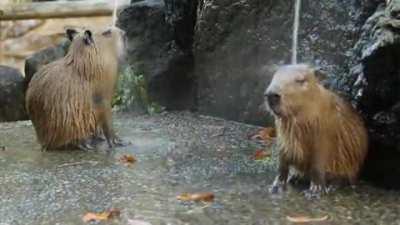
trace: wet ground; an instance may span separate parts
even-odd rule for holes
[[[363,183],[355,189],[347,188],[341,189],[318,200],[307,200],[299,190],[290,188],[286,193],[273,196],[268,193],[268,188],[276,171],[273,158],[262,161],[256,161],[252,159],[254,152],[261,147],[259,143],[247,139],[249,134],[256,132],[260,128],[184,112],[179,113],[168,113],[152,116],[136,116],[120,115],[115,121],[115,125],[121,137],[132,142],[131,146],[116,149],[112,151],[100,150],[88,152],[76,151],[42,152],[35,139],[33,128],[29,122],[6,123],[0,124],[0,144],[6,148],[0,148],[0,225],[24,225],[29,224],[40,225],[75,225],[84,224],[81,217],[88,212],[99,212],[114,208],[121,209],[120,218],[102,224],[131,224],[134,219],[148,222],[154,225],[181,225],[186,224],[215,225],[292,224],[287,220],[287,216],[305,216],[318,217],[329,216],[328,220],[313,224],[372,224],[400,224],[400,193],[377,189]],[[191,203],[177,201],[176,196],[185,192],[205,192],[214,192],[215,198],[213,203]],[[119,158],[125,154],[133,154],[138,161],[129,167],[119,162]]]

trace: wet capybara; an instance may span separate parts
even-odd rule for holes
[[[79,32],[71,28],[66,31],[68,37],[72,42],[67,54],[65,57],[44,66],[34,75],[28,86],[26,97],[26,108],[35,128],[38,140],[44,149],[57,149],[65,147],[82,148],[82,149],[91,148],[87,141],[100,131],[104,134],[110,148],[115,144],[120,144],[120,140],[116,136],[112,126],[111,102],[118,76],[118,62],[122,54],[124,46],[124,31],[114,27],[93,34],[89,29]]]
[[[320,84],[314,69],[307,65],[288,65],[282,67],[275,73],[271,82],[264,95],[267,107],[274,117],[278,133],[278,144],[280,148],[279,173],[272,186],[272,192],[276,192],[281,188],[285,188],[288,179],[289,169],[292,167],[311,181],[308,194],[326,192],[326,180],[344,180],[354,184],[367,154],[368,138],[366,129],[360,116],[351,105]]]

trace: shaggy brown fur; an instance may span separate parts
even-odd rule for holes
[[[63,58],[45,66],[37,72],[29,84],[26,96],[26,107],[37,133],[38,140],[45,149],[56,149],[68,145],[78,146],[93,135],[99,130],[103,131],[109,144],[113,143],[116,139],[112,126],[111,113],[111,99],[114,92],[118,69],[118,59],[122,50],[122,31],[116,28],[93,34],[88,30],[79,34],[71,29],[67,31],[72,42],[68,54]]]
[[[278,142],[281,148],[280,157],[280,173],[273,185],[275,190],[281,186],[285,187],[288,177],[288,173],[291,166],[311,180],[310,191],[314,192],[325,190],[325,185],[327,178],[343,178],[354,184],[366,156],[368,139],[366,129],[361,118],[352,106],[321,85],[318,80],[313,69],[306,65],[292,65],[283,67],[276,72],[270,85],[266,91],[266,99],[269,110],[274,115],[278,134]]]

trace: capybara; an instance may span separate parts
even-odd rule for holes
[[[330,180],[342,180],[354,184],[365,159],[368,146],[368,138],[366,129],[360,116],[351,105],[332,92],[321,85],[314,69],[307,65],[300,64],[283,66],[275,73],[271,82],[264,94],[267,107],[274,117],[278,135],[278,145],[280,149],[279,158],[279,173],[272,186],[272,192],[276,192],[281,188],[285,190],[289,172],[292,167],[299,173],[310,179],[309,194],[319,194],[327,191],[326,182]]]
[[[78,33],[75,29],[66,29],[67,36],[72,42],[67,54],[65,57],[44,66],[34,75],[28,86],[26,97],[26,108],[35,128],[38,140],[44,149],[57,149],[65,147],[69,147],[86,149],[91,147],[88,141],[99,132],[103,133],[110,147],[116,144],[121,144],[120,139],[116,136],[112,126],[111,102],[118,76],[118,62],[123,53],[124,31],[114,27],[94,33],[88,29]]]

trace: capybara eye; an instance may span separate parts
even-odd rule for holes
[[[306,79],[304,78],[300,78],[295,80],[296,82],[296,83],[300,84],[304,84],[306,81]]]
[[[105,31],[102,33],[102,35],[107,37],[111,36],[111,32],[112,34],[111,29],[109,29]]]

